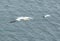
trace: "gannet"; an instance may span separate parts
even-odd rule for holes
[[[18,17],[14,20],[9,22],[12,23],[13,23],[17,21],[21,21],[22,20],[27,21],[33,19],[30,17]]]
[[[42,17],[44,17],[44,18],[52,16],[50,15],[46,15]]]
[[[19,21],[24,20],[24,21],[32,19],[31,17],[19,17],[15,20]]]

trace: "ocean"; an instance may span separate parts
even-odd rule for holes
[[[60,0],[0,0],[0,41],[60,41]],[[18,23],[18,21],[14,23],[10,23],[10,21],[12,21],[16,19],[17,17],[21,17],[22,16],[32,17],[33,19],[34,20],[24,21],[19,21]],[[45,17],[47,18],[43,17],[46,15],[50,15],[50,17]]]

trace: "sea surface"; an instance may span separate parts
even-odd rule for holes
[[[60,0],[0,0],[0,41],[60,41]],[[18,22],[18,21],[14,23],[10,23],[10,21],[14,20],[18,17],[20,17],[23,16],[31,17],[34,19],[32,20],[26,21],[22,21]],[[46,15],[50,15],[50,17],[45,17],[47,18],[43,17]]]

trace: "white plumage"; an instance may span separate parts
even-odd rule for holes
[[[19,21],[23,20],[26,21],[32,19],[31,17],[19,17],[15,20]]]
[[[50,17],[50,15],[46,15],[43,17],[47,18],[45,17]]]

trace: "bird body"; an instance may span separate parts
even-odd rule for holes
[[[50,17],[50,15],[46,15],[43,17],[47,18],[45,17]]]
[[[31,17],[19,17],[15,20],[19,21],[24,20],[24,21],[32,19]]]
[[[9,22],[11,23],[15,23],[14,22],[23,20],[26,21],[32,19],[31,17],[19,17],[17,18],[14,20]]]

